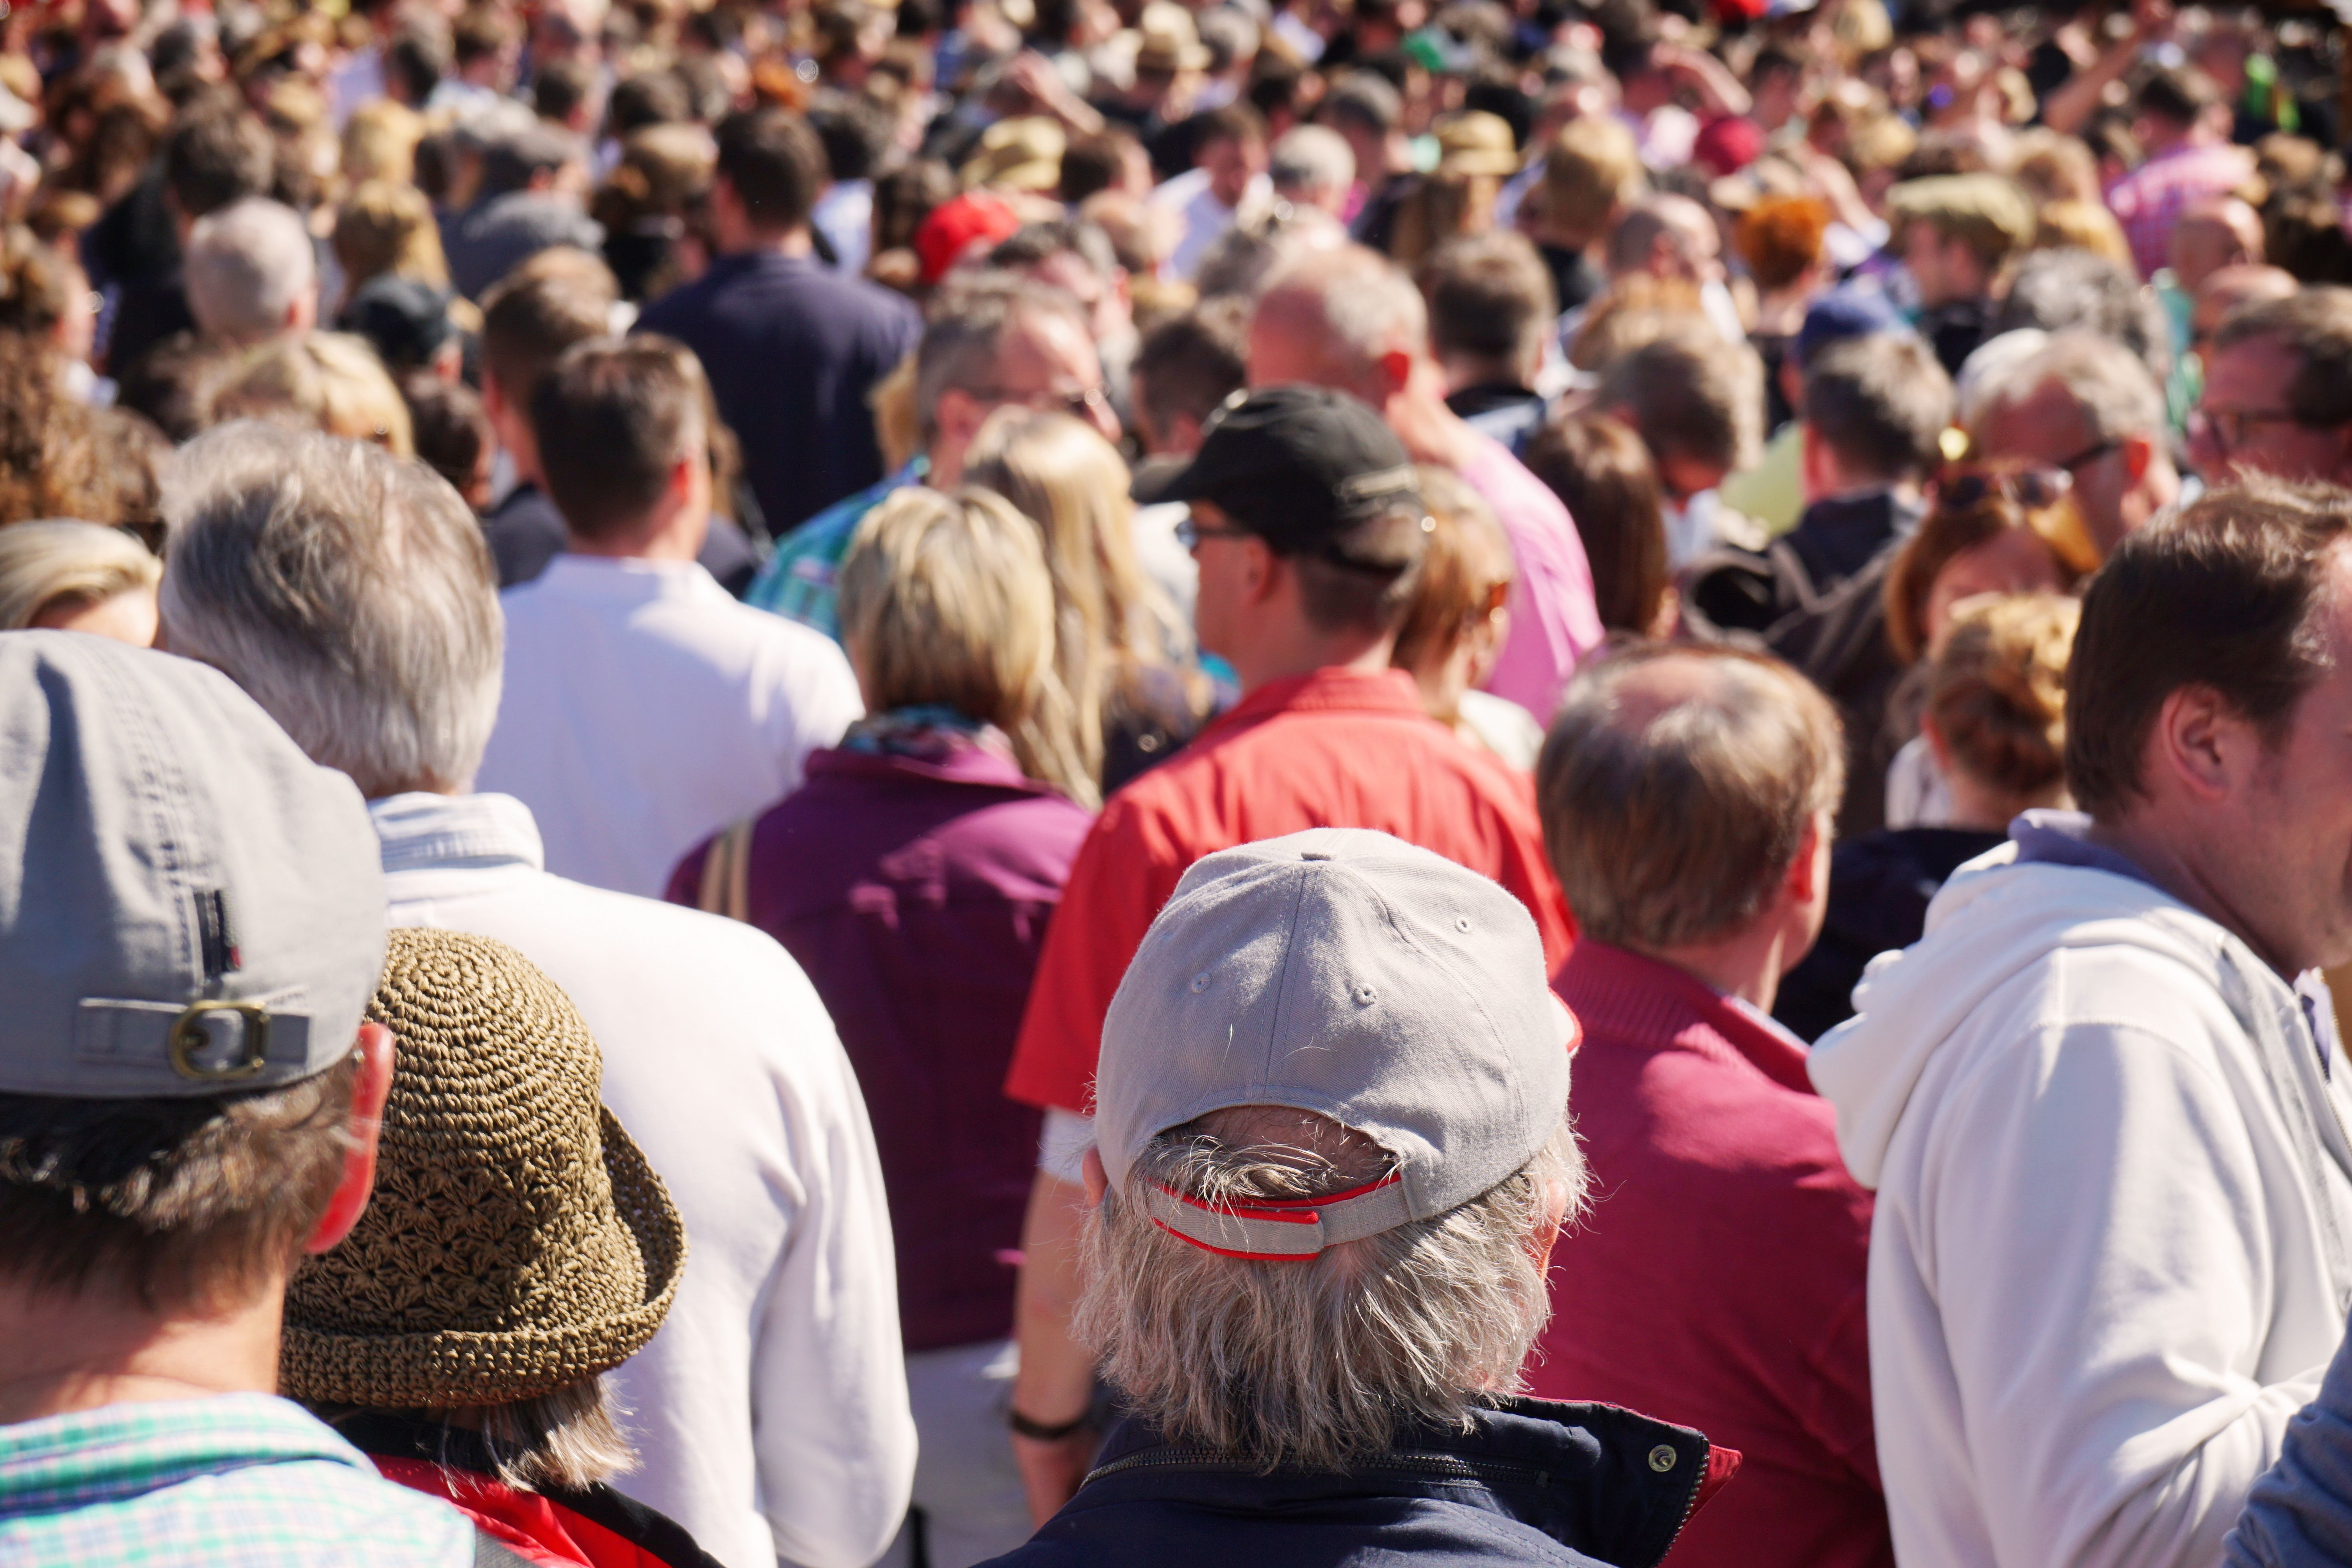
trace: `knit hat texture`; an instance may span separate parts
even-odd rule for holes
[[[612,1113],[600,1104],[601,1051],[567,997],[519,953],[497,941],[447,931],[393,930],[384,974],[366,1015],[395,1034],[396,1056],[372,1199],[352,1233],[333,1250],[307,1260],[289,1289],[281,1355],[281,1391],[291,1398],[386,1409],[433,1409],[533,1399],[610,1369],[641,1349],[657,1330],[677,1290],[687,1248],[682,1222],[661,1183]]]

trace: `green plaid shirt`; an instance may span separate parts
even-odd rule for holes
[[[896,489],[921,483],[928,469],[928,458],[919,455],[897,473],[814,515],[782,538],[744,594],[745,602],[805,624],[838,641],[841,635],[835,577],[858,526],[867,512]]]
[[[205,1399],[117,1405],[0,1427],[0,1563],[14,1568],[472,1568],[475,1535],[468,1520],[444,1503],[380,1478],[364,1456],[298,1406],[272,1396],[244,1394]]]

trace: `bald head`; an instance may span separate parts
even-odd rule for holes
[[[2301,287],[2294,276],[2281,268],[2260,265],[2227,266],[2212,272],[2195,291],[2192,317],[2192,342],[2202,344],[2217,331],[2224,319],[2240,307],[2261,301],[2291,298]]]
[[[1644,272],[1660,277],[1704,284],[1717,279],[1721,274],[1720,235],[1707,210],[1687,197],[1668,194],[1653,196],[1630,210],[1612,233],[1606,249],[1606,265],[1612,277]]]
[[[1844,768],[1839,719],[1822,693],[1783,664],[1727,649],[1676,645],[1639,649],[1581,668],[1564,695],[1538,766],[1538,801],[1551,859],[1586,933],[1606,942],[1654,954],[1719,938],[1769,915],[1809,831],[1821,841],[1843,789]]]
[[[1305,382],[1349,392],[1381,408],[1429,352],[1426,308],[1419,290],[1388,259],[1362,247],[1308,253],[1281,271],[1259,298],[1251,327],[1248,375],[1252,386]]]
[[[2261,265],[2264,259],[2263,228],[2259,215],[2249,204],[2232,195],[2196,202],[2179,220],[2170,240],[2168,260],[2181,287],[2193,295],[2215,273],[2226,267]]]

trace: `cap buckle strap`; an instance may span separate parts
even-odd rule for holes
[[[267,1063],[271,1015],[267,1009],[255,1003],[222,1000],[200,1000],[190,1005],[173,1020],[166,1037],[171,1065],[182,1077],[201,1081],[230,1081],[259,1073]],[[196,1053],[220,1043],[207,1027],[208,1019],[222,1014],[236,1014],[243,1025],[236,1032],[237,1056],[215,1064],[200,1060]]]
[[[1149,1216],[1158,1228],[1209,1252],[1245,1260],[1292,1261],[1310,1260],[1330,1246],[1370,1237],[1412,1218],[1400,1172],[1393,1172],[1379,1180],[1327,1196],[1305,1199],[1213,1201],[1178,1192],[1159,1183],[1147,1186],[1143,1194]]]

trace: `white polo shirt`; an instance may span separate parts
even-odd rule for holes
[[[863,710],[855,678],[841,648],[821,633],[736,601],[698,565],[560,554],[541,576],[500,596],[506,617],[504,685],[499,716],[477,786],[522,800],[537,821],[550,873],[616,891],[659,898],[677,862],[705,838],[797,789],[807,753],[835,742]]]

